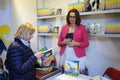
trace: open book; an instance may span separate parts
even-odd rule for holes
[[[38,58],[38,63],[39,63],[41,67],[46,67],[44,63],[44,60],[48,59],[46,60],[51,61],[55,58],[55,57],[53,53],[53,48],[48,49],[45,47],[44,47],[39,50],[37,51],[42,52],[45,54],[45,55],[39,59]],[[50,65],[49,64],[49,66],[50,66]]]

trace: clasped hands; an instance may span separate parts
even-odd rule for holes
[[[76,46],[80,45],[79,44],[79,43],[69,38],[68,39],[64,39],[62,43],[63,44],[65,44],[71,47]]]

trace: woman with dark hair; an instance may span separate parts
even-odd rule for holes
[[[80,74],[88,74],[86,63],[86,55],[85,48],[88,47],[89,43],[88,39],[88,35],[86,29],[84,25],[80,24],[81,22],[81,18],[79,12],[75,9],[73,9],[69,11],[66,17],[66,22],[68,23],[64,25],[61,30],[58,42],[58,46],[61,47],[60,52],[60,67],[63,67],[65,62],[65,60],[72,60],[79,61],[79,67],[80,65],[79,70]]]

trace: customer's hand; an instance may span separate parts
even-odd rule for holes
[[[43,63],[44,63],[44,66],[50,66],[51,62],[51,60],[47,59],[45,59]]]
[[[44,54],[45,53],[39,52],[38,52],[34,54],[37,58],[41,58]]]

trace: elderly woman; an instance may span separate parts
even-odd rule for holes
[[[20,26],[17,31],[15,35],[14,42],[12,42],[8,48],[6,61],[5,62],[6,68],[7,68],[9,72],[10,80],[35,80],[36,73],[35,72],[35,64],[37,63],[37,59],[41,58],[44,54],[39,52],[38,51],[35,55],[30,46],[30,41],[32,38],[35,31],[35,29],[30,23],[26,23],[21,25]]]

